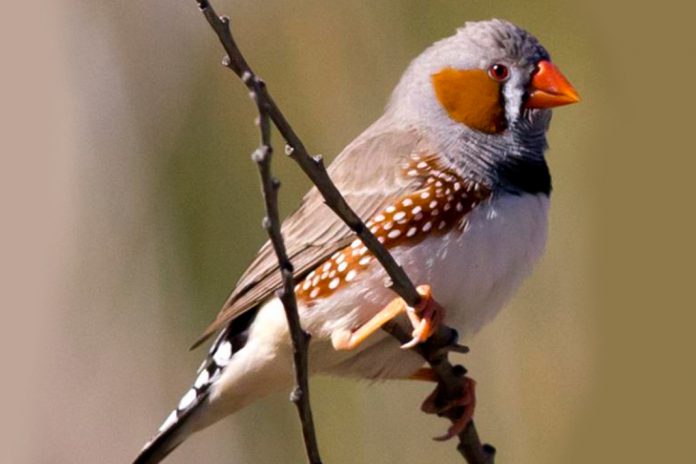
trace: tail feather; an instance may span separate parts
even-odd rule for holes
[[[183,411],[178,408],[171,413],[160,428],[159,432],[145,445],[132,464],[155,464],[160,462],[175,449],[189,436],[197,430],[193,425],[193,417],[198,411],[200,405],[204,402],[207,397],[207,392],[195,399],[195,404],[191,405]],[[182,400],[186,399],[186,394]]]
[[[160,462],[189,436],[201,427],[195,417],[201,415],[207,401],[210,387],[219,376],[232,355],[232,346],[227,336],[227,329],[218,336],[211,348],[207,357],[199,368],[196,379],[192,387],[182,397],[177,407],[170,414],[161,426],[158,432],[143,448],[133,464],[155,464]]]
[[[228,327],[222,330],[211,346],[207,356],[200,367],[193,385],[184,395],[177,406],[163,423],[158,432],[143,448],[133,464],[155,464],[160,462],[190,435],[221,418],[224,414],[212,410],[209,396],[211,388],[220,377],[236,353],[246,345],[248,331],[259,309],[255,309],[246,312],[230,323]],[[227,414],[231,413],[233,409],[228,409]]]

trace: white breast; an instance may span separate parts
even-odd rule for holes
[[[434,296],[447,310],[447,324],[456,328],[462,335],[476,332],[497,313],[530,272],[534,263],[542,254],[546,240],[548,200],[547,195],[501,195],[478,206],[466,217],[467,223],[464,229],[454,229],[445,235],[434,234],[416,245],[408,244],[391,249],[395,258],[405,269],[416,285],[427,284],[432,286]],[[302,312],[303,323],[316,338],[329,338],[336,328],[350,329],[362,324],[394,298],[394,294],[382,284],[386,274],[376,261],[354,284],[324,301]]]
[[[431,283],[436,299],[447,309],[447,323],[457,329],[462,335],[474,333],[494,317],[519,286],[543,252],[547,234],[548,195],[505,195],[481,205],[469,215],[466,228],[462,232],[455,230],[444,237],[431,237],[419,246],[404,254],[402,259],[410,274],[421,283]]]

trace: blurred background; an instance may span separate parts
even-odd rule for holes
[[[262,206],[255,167],[248,157],[257,142],[254,109],[241,82],[219,65],[223,51],[193,1],[103,2],[56,0],[6,4],[0,21],[1,83],[0,277],[2,282],[0,463],[125,463],[131,460],[189,386],[204,352],[186,349],[211,320],[265,237],[260,225]],[[302,0],[215,0],[217,12],[230,15],[238,42],[310,149],[331,158],[381,114],[390,91],[411,59],[436,39],[449,35],[466,21],[502,16],[535,33],[583,96],[583,103],[556,111],[549,137],[554,186],[548,250],[535,273],[501,316],[469,343],[473,351],[461,359],[479,383],[477,421],[481,437],[497,446],[499,463],[686,462],[693,428],[693,294],[693,148],[688,142],[693,123],[693,14],[667,1],[649,11],[631,2],[396,0],[373,2]],[[403,382],[375,384],[316,377],[312,382],[313,407],[325,463],[461,462],[453,443],[436,443],[429,438],[443,432],[448,423],[418,411],[431,385]],[[247,463],[304,462],[303,448],[294,409],[284,391],[193,437],[166,462]],[[310,185],[294,164],[278,155],[273,168],[282,181],[282,212],[290,212]]]

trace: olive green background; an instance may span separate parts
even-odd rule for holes
[[[0,463],[124,463],[132,459],[189,385],[204,352],[186,349],[214,315],[264,238],[257,174],[249,156],[257,141],[253,107],[241,82],[219,65],[222,50],[193,1],[101,2],[61,0],[7,4],[0,15],[2,160],[0,266],[2,289]],[[694,430],[694,205],[693,182],[694,66],[693,11],[672,1],[642,7],[636,2],[394,0],[374,2],[302,0],[292,1],[215,0],[218,12],[230,15],[240,45],[310,149],[331,158],[377,117],[409,59],[468,20],[502,17],[514,21],[536,34],[583,97],[581,104],[556,110],[549,137],[554,186],[548,249],[536,271],[501,316],[469,343],[473,351],[461,359],[479,383],[477,422],[482,437],[499,448],[499,464],[688,462]],[[442,444],[429,439],[445,430],[447,422],[421,414],[419,404],[432,387],[423,383],[397,382],[374,384],[321,378],[312,379],[313,406],[325,463],[461,462],[453,442]],[[301,463],[305,459],[295,413],[283,391],[192,438],[168,459],[167,463]],[[279,154],[273,168],[282,181],[282,212],[290,212],[309,185],[295,165]]]

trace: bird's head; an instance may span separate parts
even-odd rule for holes
[[[500,134],[524,120],[547,114],[550,108],[579,102],[579,94],[551,61],[549,54],[536,38],[524,30],[507,21],[494,19],[489,21],[469,22],[454,35],[436,43],[412,62],[394,93],[389,109],[393,116],[408,121],[435,127],[452,127],[463,126],[471,130],[487,134]]]

